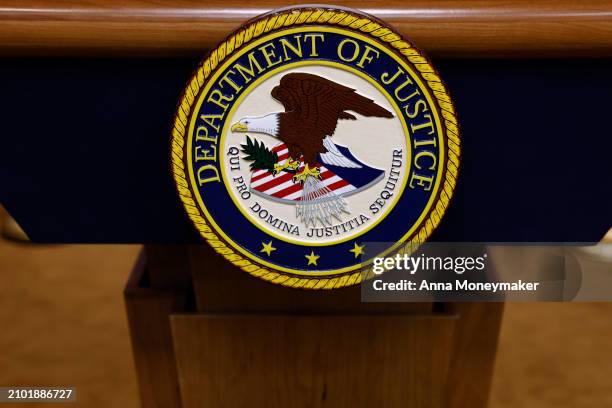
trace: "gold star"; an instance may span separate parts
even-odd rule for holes
[[[310,255],[305,255],[305,256],[308,260],[308,265],[313,265],[317,266],[317,260],[320,256],[314,254],[314,250],[313,252],[312,250]]]
[[[269,256],[271,256],[271,252],[276,250],[277,249],[272,246],[272,241],[271,241],[267,244],[266,244],[262,242],[262,249],[259,251],[265,253]]]
[[[354,246],[354,248],[348,251],[354,253],[356,259],[359,255],[363,254],[363,252],[365,245],[358,245],[355,241]]]

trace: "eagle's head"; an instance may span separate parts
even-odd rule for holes
[[[258,117],[246,117],[241,119],[232,125],[231,130],[233,132],[248,132],[268,134],[274,137],[278,137],[279,127],[279,113],[271,113],[266,115]]]

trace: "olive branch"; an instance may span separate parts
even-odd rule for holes
[[[266,147],[263,142],[260,142],[247,136],[246,139],[246,144],[241,145],[242,149],[242,152],[247,155],[243,158],[248,161],[253,161],[250,165],[250,170],[266,170],[271,172],[274,171],[274,166],[278,161],[278,155]]]

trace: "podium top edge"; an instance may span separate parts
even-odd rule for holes
[[[245,6],[243,1],[231,0],[202,2],[190,0],[148,2],[140,0],[94,0],[84,3],[73,0],[6,0],[0,7],[0,55],[107,56],[197,56],[216,44],[232,31],[251,18],[288,4],[278,0],[264,0]],[[612,56],[612,2],[597,0],[574,1],[566,0],[533,2],[527,0],[503,1],[467,0],[463,1],[441,0],[417,0],[410,2],[395,0],[383,2],[375,1],[337,0],[336,5],[358,9],[387,21],[430,55],[436,57],[555,57]]]

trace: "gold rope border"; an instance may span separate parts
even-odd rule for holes
[[[393,30],[369,17],[347,10],[311,7],[282,10],[276,14],[266,15],[253,21],[245,28],[239,29],[219,45],[199,66],[180,99],[172,132],[171,158],[174,178],[180,198],[188,215],[202,236],[215,251],[224,256],[226,260],[248,273],[272,283],[294,288],[313,289],[334,289],[357,284],[361,282],[364,273],[362,269],[349,274],[329,277],[304,277],[269,270],[251,261],[235,251],[213,231],[195,202],[185,172],[185,165],[183,161],[186,129],[192,107],[202,86],[214,70],[223,60],[241,47],[264,34],[277,29],[307,23],[322,24],[352,28],[360,31],[388,44],[402,55],[417,69],[432,91],[442,114],[448,147],[444,183],[435,204],[422,226],[412,239],[399,249],[398,253],[411,253],[430,236],[439,223],[448,205],[456,184],[458,174],[460,151],[459,129],[453,104],[438,74],[428,60],[420,52]],[[371,276],[371,269],[365,272]]]

